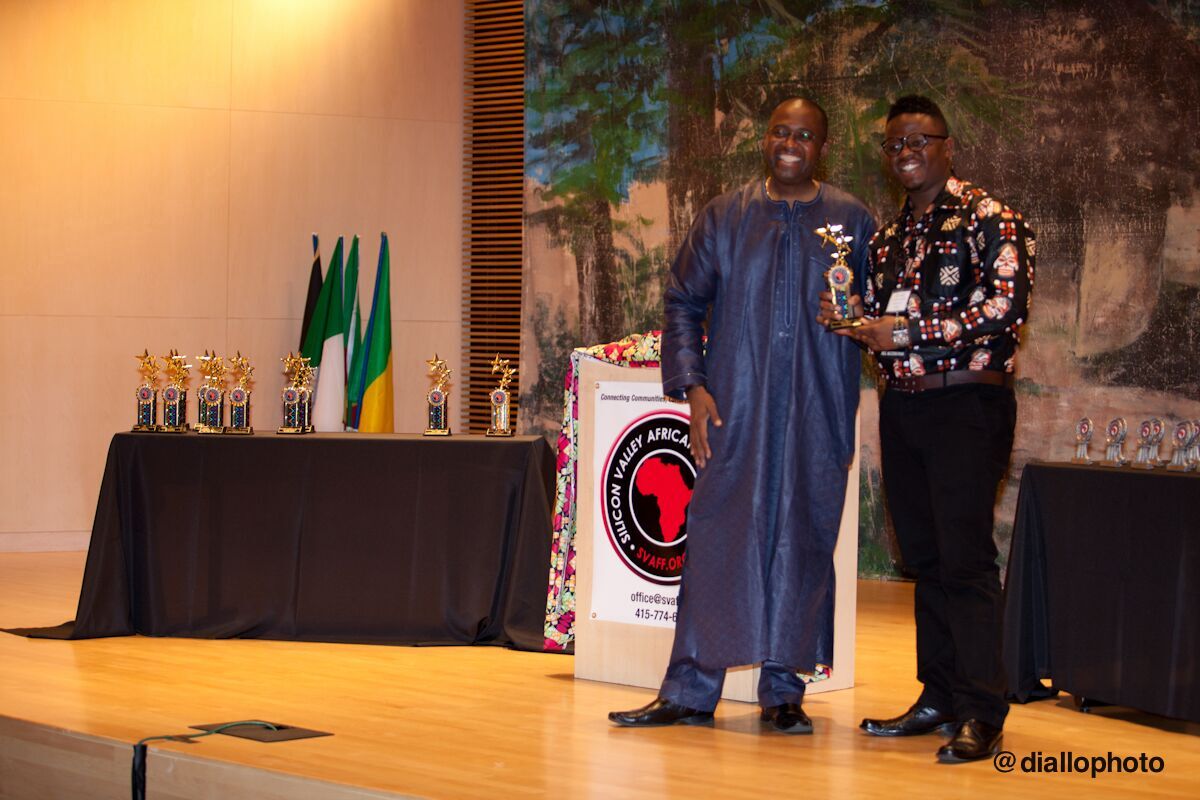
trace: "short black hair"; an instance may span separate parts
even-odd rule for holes
[[[786,104],[794,102],[803,102],[810,105],[816,109],[825,128],[826,137],[829,131],[828,116],[825,110],[813,97],[805,95],[795,95],[784,98],[773,106],[771,112],[773,114],[775,110]]]
[[[887,116],[886,121],[890,122],[895,117],[906,114],[922,114],[939,121],[948,135],[950,131],[948,123],[939,106],[933,100],[921,95],[907,95],[897,99],[890,107]]]

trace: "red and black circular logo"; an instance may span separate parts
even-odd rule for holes
[[[688,511],[696,476],[696,469],[689,450],[689,422],[686,416],[672,411],[656,411],[635,420],[621,433],[609,454],[603,472],[603,518],[610,542],[623,563],[634,573],[651,582],[665,585],[678,584],[685,559]]]

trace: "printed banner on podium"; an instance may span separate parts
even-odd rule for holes
[[[592,619],[638,625],[673,627],[677,614],[678,585],[686,557],[687,513],[697,473],[689,449],[689,417],[686,406],[668,402],[649,383],[598,381],[595,385],[594,470],[596,490],[593,526],[594,578],[591,611]]]

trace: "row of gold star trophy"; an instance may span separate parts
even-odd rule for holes
[[[194,430],[204,434],[252,434],[250,381],[255,370],[240,352],[228,360],[208,350],[198,358],[203,381],[198,391],[198,420]],[[182,433],[192,429],[187,420],[187,384],[192,366],[173,348],[166,356],[154,357],[146,350],[137,358],[143,381],[136,391],[136,421],[132,431]],[[282,359],[287,383],[282,391],[282,424],[276,432],[286,434],[303,434],[315,432],[312,424],[313,382],[316,371],[305,356],[290,353]],[[450,436],[448,412],[449,393],[446,387],[452,373],[446,361],[436,355],[427,362],[435,385],[427,394],[427,436]],[[492,437],[512,436],[509,386],[515,371],[497,354],[492,364],[492,374],[500,374],[500,384],[490,392],[491,424],[485,435]],[[158,423],[160,359],[167,374],[167,383],[161,390],[162,423]],[[227,376],[232,371],[237,384],[227,388]],[[224,424],[226,398],[229,405],[229,425]]]
[[[198,356],[203,382],[197,393],[198,409],[196,431],[203,434],[253,434],[250,422],[250,383],[254,369],[240,352],[227,360],[206,350],[203,356]],[[185,363],[187,358],[173,349],[160,359],[151,355],[146,350],[137,358],[143,381],[136,391],[136,422],[132,429],[136,432],[159,432],[182,433],[192,429],[187,420],[187,383],[193,365]],[[158,422],[159,395],[158,378],[160,372],[159,359],[167,373],[167,383],[162,389],[162,423]],[[229,401],[230,425],[224,425],[225,398]],[[232,388],[227,388],[227,376],[232,370],[236,383]]]
[[[450,436],[448,421],[448,393],[446,387],[452,372],[447,363],[435,353],[434,358],[426,361],[435,385],[427,394],[427,427],[424,436]],[[500,374],[500,383],[490,392],[491,423],[485,435],[491,437],[505,437],[513,435],[510,417],[510,394],[508,388],[515,373],[508,359],[503,359],[497,354],[492,363],[491,374]]]

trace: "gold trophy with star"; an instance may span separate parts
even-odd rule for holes
[[[514,435],[510,420],[510,395],[508,388],[515,370],[510,367],[509,359],[501,359],[498,353],[492,363],[491,374],[501,373],[499,385],[490,393],[491,411],[491,425],[486,432],[486,436],[493,437],[509,437]]]
[[[288,381],[282,392],[283,414],[283,424],[276,430],[279,434],[306,434],[314,431],[311,421],[311,403],[312,397],[311,384],[315,371],[309,364],[310,359],[301,355],[291,353],[281,359],[284,363],[284,373]]]
[[[185,363],[187,357],[180,354],[173,348],[162,360],[167,374],[168,384],[163,390],[163,421],[158,430],[162,432],[183,433],[189,430],[187,419],[187,391],[186,386],[192,365]]]
[[[197,393],[198,419],[196,431],[202,434],[224,434],[224,415],[225,377],[228,370],[223,357],[205,350],[204,355],[198,357],[200,364],[199,369],[203,377],[203,382]]]
[[[854,240],[853,236],[844,233],[844,225],[827,222],[825,226],[817,228],[814,232],[824,243],[834,247],[833,262],[825,276],[835,309],[842,318],[828,322],[828,329],[834,329],[858,327],[864,323],[862,318],[852,318],[853,312],[849,302],[853,289],[853,273],[845,258],[851,251],[850,243]]]
[[[239,349],[236,356],[228,360],[237,384],[228,392],[229,406],[229,423],[224,432],[229,434],[250,435],[254,433],[251,424],[251,392],[249,386],[254,370],[247,358],[242,356]]]
[[[424,436],[450,436],[450,431],[448,424],[448,393],[445,387],[449,380],[452,370],[447,366],[447,362],[435,354],[434,358],[426,361],[436,385],[427,394],[427,427],[424,432]]]
[[[136,423],[132,428],[132,432],[154,432],[159,429],[157,424],[158,390],[156,386],[159,370],[156,357],[149,354],[145,348],[143,354],[135,357],[139,362],[139,371],[143,377],[142,385],[137,388],[135,392],[137,404]]]

